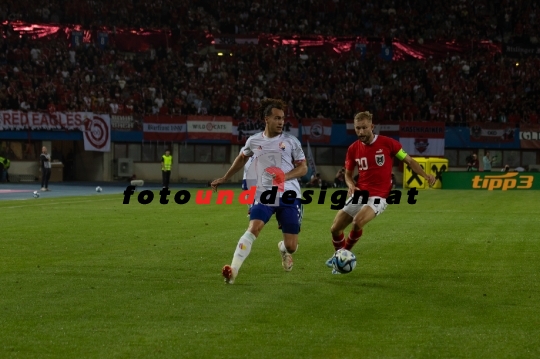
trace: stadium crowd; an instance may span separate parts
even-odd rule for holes
[[[508,0],[476,0],[472,1],[416,0],[353,1],[339,0],[297,0],[293,2],[286,0],[117,0],[84,0],[80,1],[58,0],[4,0],[0,6],[0,19],[17,20],[36,22],[81,24],[85,26],[115,26],[119,27],[172,29],[178,26],[183,29],[208,31],[214,34],[220,33],[235,34],[251,33],[294,34],[319,34],[339,36],[353,35],[390,37],[402,39],[425,39],[450,38],[479,39],[502,40],[506,35],[525,36],[538,36],[540,11],[536,1]]]
[[[169,48],[155,48],[141,54],[124,53],[116,49],[113,42],[105,51],[93,46],[74,48],[64,39],[33,40],[17,34],[6,25],[0,38],[0,108],[28,111],[87,111],[117,113],[208,114],[252,117],[255,104],[265,97],[279,97],[287,100],[294,115],[299,118],[326,117],[334,119],[348,119],[352,114],[366,109],[374,112],[379,120],[441,120],[451,124],[478,121],[537,123],[540,109],[540,59],[536,57],[513,59],[498,54],[479,52],[437,60],[386,62],[371,53],[362,60],[359,52],[354,51],[334,56],[318,56],[290,47],[237,46],[232,56],[218,56],[213,52],[202,53],[197,42],[182,32],[188,28],[228,33],[271,32],[342,34],[353,33],[399,37],[457,37],[467,34],[468,39],[510,35],[538,35],[535,5],[512,1],[461,1],[456,6],[440,1],[430,2],[430,7],[424,0],[385,2],[368,2],[360,7],[357,2],[312,0],[300,0],[290,4],[282,0],[272,2],[280,11],[270,14],[268,0],[252,2],[234,1],[201,1],[144,0],[108,2],[97,0],[83,2],[75,10],[72,2],[58,0],[40,1],[44,6],[30,6],[27,0],[9,0],[0,5],[0,18],[32,21],[81,23],[89,25],[142,26],[170,29],[170,24],[180,23],[177,35],[178,43]],[[391,24],[405,24],[403,30],[386,32]],[[426,12],[418,13],[412,9],[421,9],[425,4]],[[303,27],[297,27],[304,15],[306,19]],[[448,27],[440,16],[451,19]],[[447,26],[451,31],[442,31],[440,27]]]

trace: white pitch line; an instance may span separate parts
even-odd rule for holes
[[[17,206],[4,207],[0,205],[0,209],[4,209],[4,208],[8,209],[24,207],[32,207],[37,206],[48,205],[46,206],[57,204],[65,204],[78,203],[91,202],[100,201],[115,200],[119,200],[119,198],[109,198],[105,199],[85,200],[75,201],[71,201],[53,202],[49,202],[36,204],[32,204]],[[30,200],[32,199],[27,199]]]

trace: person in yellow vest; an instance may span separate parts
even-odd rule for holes
[[[169,182],[171,173],[172,161],[172,157],[169,150],[166,150],[164,155],[163,155],[161,160],[162,176],[162,182],[163,188],[168,188],[169,186]]]
[[[6,158],[3,159],[3,164],[6,180],[8,182],[10,182],[8,170],[10,167],[10,160]]]
[[[4,157],[0,156],[0,182],[3,182],[5,166],[4,162],[7,160]],[[6,172],[7,174],[7,169]]]

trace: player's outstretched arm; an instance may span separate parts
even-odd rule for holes
[[[408,155],[402,160],[414,171],[414,172],[420,175],[427,180],[430,186],[434,185],[436,181],[436,179],[434,175],[428,175],[423,169],[418,162]]]
[[[217,191],[217,187],[221,184],[224,183],[231,177],[241,169],[244,167],[247,162],[249,158],[240,153],[224,176],[215,180],[211,183],[211,186],[214,191]]]

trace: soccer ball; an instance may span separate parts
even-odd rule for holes
[[[38,191],[34,191],[33,193],[33,197],[35,198],[39,198],[40,196],[39,192]]]
[[[334,260],[332,261],[333,265],[333,269],[340,273],[344,274],[349,273],[355,268],[356,264],[356,258],[354,254],[350,251],[345,249],[340,249],[334,253]]]
[[[97,193],[102,192],[102,188],[99,186],[97,187],[96,188],[96,192],[99,192]]]

